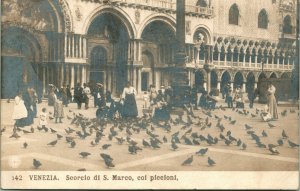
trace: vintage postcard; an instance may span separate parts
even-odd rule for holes
[[[299,36],[299,2],[294,0],[82,0],[1,0],[1,189],[293,189],[299,189]]]

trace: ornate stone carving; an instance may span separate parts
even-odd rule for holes
[[[135,23],[138,24],[140,23],[140,11],[137,9],[135,12]]]
[[[75,10],[76,19],[77,21],[81,21],[82,19],[81,7],[77,6]]]
[[[189,20],[187,21],[186,22],[186,33],[187,35],[191,35],[191,21]]]
[[[71,32],[73,31],[73,27],[72,16],[71,12],[69,8],[69,6],[65,0],[58,0],[60,6],[63,12],[64,16],[65,31],[67,32]]]
[[[53,30],[49,16],[47,15],[43,9],[44,3],[45,2],[39,1],[33,1],[25,0],[21,1],[13,0],[4,0],[2,6],[3,4],[3,9],[1,16],[2,16],[1,21],[5,24],[12,23],[17,26],[25,26],[28,28],[33,28],[34,30],[47,31]]]

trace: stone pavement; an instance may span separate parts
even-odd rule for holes
[[[226,108],[225,111],[218,109],[211,112],[213,117],[208,119],[212,124],[211,128],[207,128],[202,130],[194,124],[191,126],[193,131],[206,137],[209,134],[214,137],[219,137],[220,131],[216,126],[217,120],[214,116],[216,115],[223,118],[221,122],[225,127],[224,136],[227,131],[231,131],[233,136],[240,139],[247,144],[247,149],[243,150],[234,142],[229,146],[225,145],[220,139],[218,144],[209,146],[205,141],[198,145],[185,145],[183,140],[178,145],[179,149],[174,152],[171,148],[171,135],[179,130],[179,139],[186,130],[182,130],[182,125],[173,125],[169,133],[157,127],[153,132],[158,135],[160,140],[165,136],[168,141],[162,144],[160,149],[144,148],[141,141],[144,139],[149,141],[149,137],[143,129],[139,134],[135,133],[130,137],[144,149],[133,156],[128,151],[128,145],[126,142],[119,146],[114,138],[111,142],[108,138],[110,125],[105,128],[104,133],[106,136],[101,139],[99,145],[91,146],[90,142],[95,138],[94,134],[81,140],[75,133],[69,135],[75,137],[76,144],[75,148],[70,148],[69,144],[66,143],[64,138],[58,141],[57,145],[53,147],[46,144],[57,139],[56,135],[49,132],[37,131],[38,119],[35,119],[34,128],[36,132],[27,134],[19,131],[20,139],[8,138],[12,133],[12,126],[13,122],[10,117],[13,109],[13,102],[9,103],[2,99],[1,106],[1,127],[7,129],[2,133],[1,140],[1,164],[2,170],[33,170],[32,161],[34,157],[42,162],[41,170],[77,170],[81,168],[88,170],[108,170],[105,165],[99,154],[104,153],[110,154],[116,167],[113,170],[147,170],[210,171],[292,171],[298,170],[298,148],[291,148],[285,138],[283,146],[278,146],[279,155],[272,155],[268,149],[257,147],[255,143],[247,133],[244,126],[246,124],[250,125],[264,144],[277,144],[277,140],[281,138],[282,130],[285,130],[289,137],[288,139],[298,144],[298,113],[299,111],[297,107],[279,106],[279,113],[287,109],[287,116],[280,116],[279,120],[270,122],[276,127],[270,128],[267,123],[262,121],[259,116],[251,117],[250,113],[254,114],[256,108],[263,108],[262,104],[256,104],[254,109],[249,109],[247,104],[246,109],[250,114],[246,115],[239,114],[235,111]],[[70,124],[70,119],[64,118],[62,124],[57,124],[52,120],[48,119],[48,127],[54,129],[61,135],[66,136],[65,128],[70,127],[76,130],[80,130],[80,128]],[[66,116],[72,117],[74,113],[78,114],[79,112],[85,116],[91,118],[95,117],[96,108],[83,109],[78,110],[73,102],[65,111]],[[191,155],[195,156],[192,164],[187,166],[181,166],[182,162]],[[198,156],[194,153],[201,148],[208,148],[208,153],[204,156]],[[53,107],[48,107],[45,101],[37,106],[39,113],[44,106],[53,114]],[[194,114],[204,120],[207,116],[201,110],[197,110]],[[207,166],[207,158],[209,155],[217,164],[211,167]],[[83,151],[90,152],[90,156],[86,158],[81,158],[79,153]],[[237,122],[233,125],[229,121],[225,120],[224,115],[229,116]],[[111,144],[112,146],[106,150],[101,149],[103,144]],[[118,131],[118,137],[126,137],[125,131]],[[142,110],[142,101],[138,100],[140,114]],[[263,130],[269,135],[264,138],[261,134]],[[28,147],[24,150],[23,146],[24,141],[28,143]],[[295,109],[295,113],[289,111]],[[28,131],[31,127],[25,127]],[[225,105],[222,100],[220,104]],[[198,119],[194,119],[195,124]],[[175,119],[176,115],[171,117]]]

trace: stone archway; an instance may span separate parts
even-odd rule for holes
[[[142,71],[149,70],[149,75],[153,74],[148,79],[152,78],[152,84],[158,88],[162,85],[171,84],[170,74],[167,69],[170,64],[172,64],[175,53],[176,47],[176,41],[174,27],[166,22],[159,20],[153,20],[147,24],[142,32],[141,36],[142,42],[141,40],[142,45],[141,50],[142,48],[143,56],[143,63],[146,55],[149,59],[151,56],[153,65],[151,70],[146,68],[144,62]],[[148,55],[143,53],[148,53]]]
[[[246,91],[247,93],[249,89],[253,89],[255,86],[255,75],[251,72],[249,72],[247,76],[246,87]]]
[[[128,33],[128,29],[120,18],[112,13],[107,12],[100,14],[94,18],[89,27],[87,33],[87,38],[88,44],[95,46],[100,46],[105,47],[106,53],[106,60],[107,64],[103,74],[103,79],[96,79],[102,81],[103,80],[107,87],[104,87],[110,90],[115,94],[120,95],[127,81],[130,81],[130,69],[128,63],[129,54],[128,50],[130,42],[130,34]],[[90,56],[94,49],[88,51]],[[100,51],[99,54],[104,54],[105,51]]]
[[[224,71],[221,78],[221,82],[220,86],[221,92],[223,90],[225,85],[231,82],[231,77],[228,71]]]
[[[195,85],[198,89],[202,89],[204,88],[205,78],[205,72],[200,70],[197,70],[195,73]]]
[[[39,90],[39,94],[42,89],[41,84],[43,77],[39,72],[39,68],[42,61],[42,56],[41,47],[37,39],[29,32],[23,29],[15,27],[9,27],[4,30],[2,34],[2,40],[1,44],[2,48],[1,58],[2,62],[1,81],[2,88],[1,95],[2,98],[14,98],[18,91],[22,91],[25,86],[29,85]]]
[[[243,86],[244,78],[241,72],[237,72],[235,75],[234,80],[234,89],[238,87],[242,88]]]
[[[107,57],[107,52],[105,48],[101,46],[97,46],[93,48],[90,55],[90,82],[95,83],[101,83],[105,85],[106,88],[106,81],[105,76],[106,78]]]
[[[146,50],[142,53],[142,55],[143,67],[141,75],[141,90],[144,91],[148,91],[150,85],[155,85],[155,76],[154,59],[153,55],[150,51]]]

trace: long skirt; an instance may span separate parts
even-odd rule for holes
[[[138,115],[137,105],[136,103],[135,96],[132,94],[126,94],[123,107],[122,117],[137,117]]]
[[[275,96],[272,94],[273,95],[269,95],[268,98],[268,106],[269,112],[271,115],[273,119],[278,119],[277,104]]]

